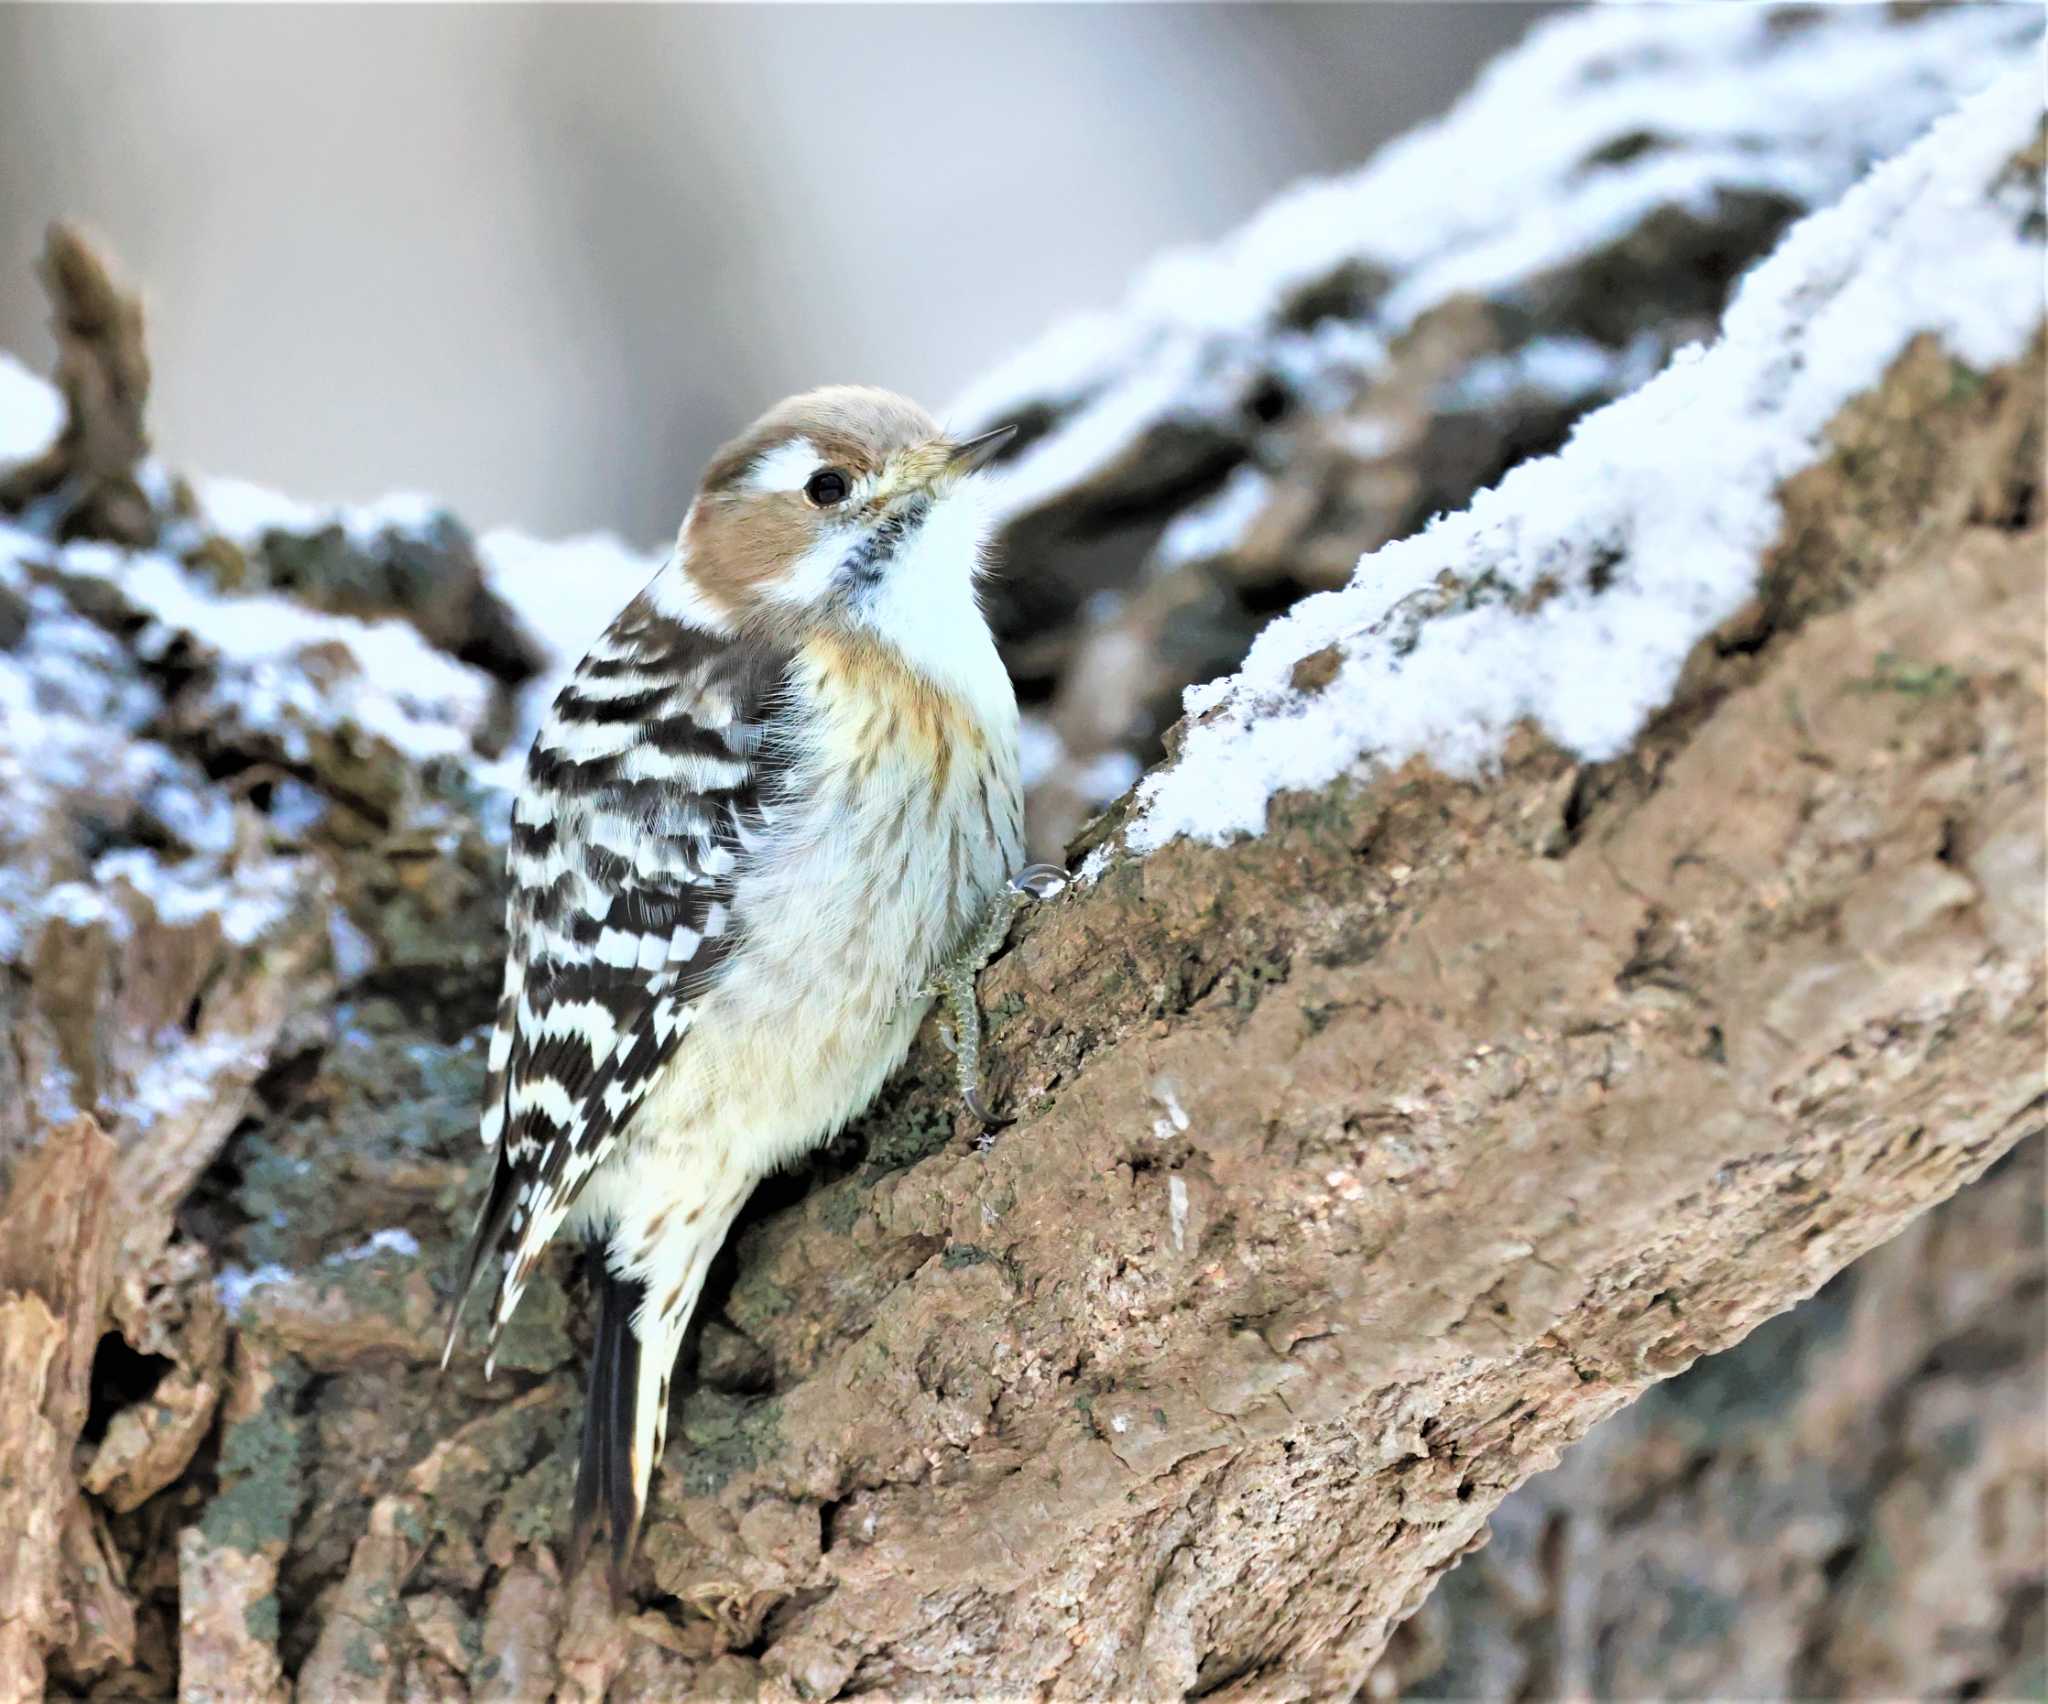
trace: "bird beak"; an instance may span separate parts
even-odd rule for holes
[[[1000,427],[950,447],[946,464],[946,472],[956,479],[984,467],[1014,436],[1018,428],[1013,424]]]
[[[921,490],[936,494],[946,492],[986,464],[1016,434],[1017,426],[1007,425],[956,444],[938,438],[899,453],[892,459],[887,481],[891,488]]]

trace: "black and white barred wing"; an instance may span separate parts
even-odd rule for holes
[[[760,717],[780,672],[778,660],[659,616],[641,602],[629,607],[559,695],[534,747],[513,817],[506,977],[489,1058],[480,1130],[499,1158],[460,1282],[456,1314],[487,1258],[503,1263],[488,1339],[491,1356],[542,1251],[661,1073],[686,1041],[703,991],[730,948],[733,882],[739,854],[765,823]]]

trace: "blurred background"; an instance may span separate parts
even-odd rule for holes
[[[1357,163],[1382,140],[1441,111],[1481,64],[1550,8],[1529,5],[1163,5],[1104,7],[0,7],[0,346],[45,371],[52,351],[32,264],[52,216],[80,219],[147,291],[156,442],[180,469],[255,480],[311,501],[362,501],[399,489],[429,490],[477,529],[510,524],[549,536],[605,527],[644,547],[666,541],[711,450],[777,396],[831,379],[884,383],[935,406],[1065,311],[1113,304],[1131,274],[1165,247],[1221,236],[1292,179]]]

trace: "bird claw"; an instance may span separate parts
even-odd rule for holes
[[[976,984],[980,972],[1004,943],[1017,911],[1026,904],[1056,898],[1071,882],[1064,868],[1050,863],[1031,863],[1015,873],[991,906],[985,922],[954,959],[919,993],[945,999],[953,1025],[939,1025],[940,1039],[955,1059],[958,1088],[969,1112],[984,1126],[980,1142],[985,1146],[991,1133],[1011,1121],[995,1116],[982,1097],[979,1076],[981,1026]]]
[[[984,1127],[984,1137],[1006,1126],[1013,1121],[998,1116],[989,1109],[982,1097],[979,1085],[975,1084],[963,1092],[963,1100],[968,1110]]]
[[[1008,886],[1014,892],[1035,901],[1044,901],[1056,897],[1070,885],[1070,877],[1063,867],[1050,863],[1038,862],[1027,865],[1009,879]]]

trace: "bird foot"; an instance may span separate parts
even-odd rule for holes
[[[940,1027],[941,1039],[954,1056],[958,1089],[968,1110],[985,1127],[981,1145],[986,1146],[989,1133],[1008,1122],[990,1111],[980,1091],[979,1062],[982,1032],[976,984],[981,970],[1004,944],[1016,915],[1025,905],[1056,898],[1071,882],[1065,870],[1049,863],[1033,863],[1018,871],[995,898],[980,928],[920,993],[944,999],[952,1023]]]

